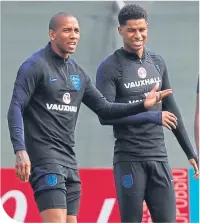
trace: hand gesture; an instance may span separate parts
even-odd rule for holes
[[[161,101],[162,101],[162,99],[166,97],[170,94],[172,93],[172,89],[167,89],[162,91],[158,91],[159,85],[157,82],[156,84],[152,90],[150,91],[145,100],[144,103],[145,108],[150,108],[154,106]]]

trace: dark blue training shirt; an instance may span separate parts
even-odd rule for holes
[[[158,104],[147,112],[144,112],[136,115],[121,119],[109,120],[104,120],[100,118],[100,122],[104,125],[113,125],[114,135],[116,139],[115,145],[114,162],[123,161],[141,161],[145,160],[168,161],[164,138],[163,128],[161,125],[161,112],[165,110],[175,114],[178,119],[178,127],[172,130],[182,148],[189,159],[197,157],[190,142],[183,123],[181,115],[174,99],[173,95],[170,95],[163,100],[163,103]],[[135,53],[129,53],[122,48],[117,50],[103,61],[98,68],[96,78],[96,86],[109,102],[117,102],[134,104],[143,100],[152,89],[156,83],[159,83],[159,90],[171,89],[169,81],[167,69],[164,61],[162,57],[145,49],[141,60]]]
[[[65,59],[57,55],[52,49],[50,43],[45,48],[40,50],[27,59],[20,67],[18,71],[11,101],[8,113],[8,122],[11,140],[13,144],[14,151],[27,150],[32,166],[48,163],[55,163],[72,168],[77,168],[77,164],[74,151],[74,132],[81,101],[103,119],[108,119],[121,118],[129,115],[136,114],[142,111],[145,112],[144,101],[135,104],[113,103],[108,102],[92,84],[90,79],[75,61],[70,58]]]

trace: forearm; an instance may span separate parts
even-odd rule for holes
[[[146,108],[144,106],[144,101],[132,104],[130,103],[124,104],[126,103],[112,103],[105,100],[99,107],[100,108],[96,110],[96,114],[105,120],[121,118],[132,115],[135,115],[139,113],[147,111],[146,110]]]
[[[7,118],[8,120],[8,126],[9,128],[11,141],[13,145],[14,152],[16,153],[16,152],[21,150],[25,150],[24,136],[23,129],[23,124],[22,111],[20,107],[17,103],[13,102],[12,101],[8,112]]]
[[[178,125],[177,128],[172,130],[177,140],[188,158],[188,159],[195,158],[196,156],[195,151],[194,151],[191,143],[185,128],[183,122],[180,112],[177,106],[173,97],[174,96],[169,96],[169,97],[165,99],[163,105],[164,109],[172,113],[177,117],[177,121]]]
[[[122,125],[126,125],[130,124],[132,125],[136,124],[149,123],[153,123],[158,125],[162,125],[162,114],[159,110],[158,112],[151,111],[147,112],[143,112],[136,115],[134,115],[123,118],[118,119],[104,120],[100,118],[100,123],[103,125],[115,125],[117,124]]]
[[[135,115],[142,112],[146,112],[147,110],[144,105],[144,101],[139,102],[135,103],[116,103],[107,101],[105,97],[91,84],[88,84],[88,86],[87,90],[84,95],[83,99],[83,103],[87,106],[101,118],[105,120],[121,118],[132,115]]]

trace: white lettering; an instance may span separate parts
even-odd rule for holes
[[[150,83],[150,79],[145,79],[145,85],[149,85]]]
[[[73,112],[77,112],[77,106],[64,105],[50,104],[46,103],[47,109],[49,110],[64,111]]]
[[[150,84],[154,84],[155,82],[154,78],[151,78],[150,80]]]
[[[177,216],[176,221],[182,223],[188,223],[188,217],[184,217],[183,215],[183,217],[179,216]]]
[[[27,201],[25,196],[21,191],[17,190],[12,190],[3,195],[1,199],[2,203],[3,206],[5,202],[11,198],[14,198],[16,202],[16,207],[15,212],[13,218],[13,219],[18,221],[20,222],[24,222],[27,214]]]
[[[141,100],[137,100],[129,101],[130,105],[132,102],[132,104],[143,101],[142,98]]]
[[[187,195],[186,191],[176,191],[176,198],[185,199],[187,199]]]
[[[141,86],[145,85],[145,80],[141,80]]]
[[[184,208],[188,206],[188,204],[187,200],[183,199],[176,199],[176,204],[177,208]]]
[[[131,82],[131,84],[130,88],[136,87],[135,86],[134,82]]]
[[[176,184],[174,186],[175,190],[187,190],[187,184],[184,182],[176,182]]]
[[[59,111],[63,111],[63,105],[58,105],[58,109]]]
[[[130,88],[130,83],[125,84],[127,83],[124,84],[126,88]]]
[[[52,108],[52,110],[58,110],[58,107],[55,103]]]
[[[161,82],[161,81],[160,77],[155,77],[157,78],[153,78],[141,80],[133,82],[125,83],[124,84],[125,88],[130,88],[139,87],[145,85],[149,85]]]
[[[182,179],[187,177],[187,171],[185,170],[177,169],[173,169],[174,180],[175,179]]]
[[[49,104],[47,103],[46,105],[48,110],[51,110],[53,105],[54,104]]]
[[[187,175],[187,170],[181,169],[173,169],[174,186],[176,193],[176,209],[177,219],[176,217],[177,222],[185,223],[188,222],[188,212],[187,214],[188,206],[188,194]]]
[[[141,85],[141,82],[140,84],[141,81],[137,81],[139,82],[135,82],[135,86],[138,87],[142,86]]]

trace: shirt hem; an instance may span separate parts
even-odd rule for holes
[[[43,158],[45,159],[41,159],[37,161],[31,161],[32,168],[33,167],[38,166],[46,164],[56,164],[72,169],[78,169],[77,163],[73,163],[73,164],[66,160],[66,161],[54,159],[52,158]]]

